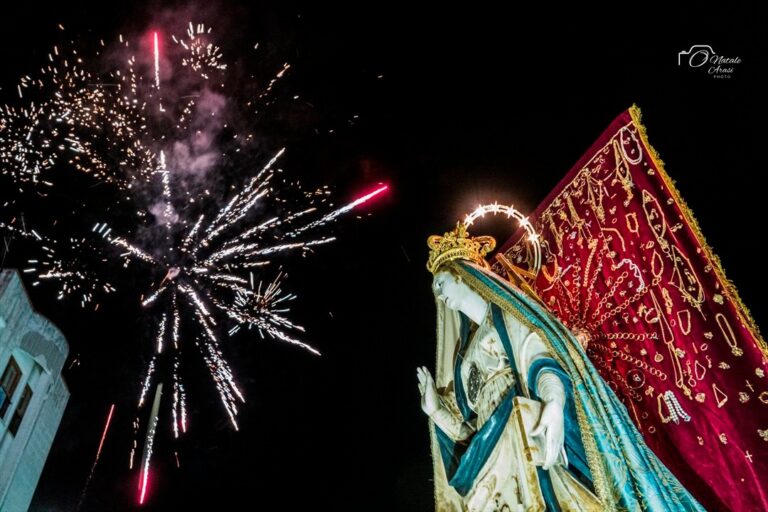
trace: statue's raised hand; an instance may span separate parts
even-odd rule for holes
[[[545,402],[538,424],[530,434],[532,436],[544,435],[544,443],[545,451],[543,469],[548,470],[554,465],[563,447],[564,441],[564,421],[563,404],[556,400]]]
[[[432,416],[439,408],[441,404],[440,399],[437,393],[433,378],[429,370],[425,367],[417,367],[418,386],[421,396],[421,405],[422,409],[428,416]]]

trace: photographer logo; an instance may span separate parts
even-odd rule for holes
[[[733,57],[718,55],[711,46],[707,45],[696,44],[691,46],[689,50],[678,52],[678,66],[687,67],[694,69],[698,69],[712,77],[718,79],[731,79],[737,65],[741,64],[741,58],[737,56]]]

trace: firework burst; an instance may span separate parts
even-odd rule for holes
[[[127,274],[146,285],[139,302],[153,317],[152,353],[141,382],[137,409],[144,410],[152,387],[156,391],[148,423],[136,416],[130,462],[132,469],[142,422],[148,430],[140,464],[141,502],[145,500],[163,380],[170,380],[172,430],[175,438],[188,430],[187,395],[181,369],[183,347],[194,345],[200,354],[233,427],[237,429],[238,409],[245,400],[221,347],[220,331],[235,335],[245,327],[267,337],[319,354],[317,350],[298,338],[305,330],[288,318],[295,294],[285,291],[286,271],[266,272],[290,254],[305,255],[335,239],[323,230],[340,216],[386,191],[384,184],[341,207],[333,207],[327,185],[306,191],[295,182],[288,182],[278,164],[286,153],[285,147],[274,152],[258,170],[249,173],[250,161],[264,155],[264,140],[257,144],[250,118],[260,103],[266,104],[291,65],[282,63],[260,92],[244,100],[242,109],[229,104],[224,79],[226,68],[220,48],[212,42],[210,28],[191,22],[182,36],[172,36],[166,49],[161,31],[150,31],[143,47],[120,36],[114,46],[101,42],[96,56],[109,65],[90,66],[75,45],[54,47],[37,75],[21,78],[16,104],[0,106],[0,172],[20,189],[33,188],[35,199],[56,190],[60,172],[75,172],[111,189],[122,205],[99,212],[83,200],[73,208],[82,228],[74,236],[68,226],[59,236],[45,236],[14,219],[0,224],[0,231],[34,246],[37,256],[28,260],[24,272],[34,277],[33,286],[46,282],[57,283],[60,300],[77,294],[83,307],[93,304],[98,309],[98,296],[114,293],[121,286],[111,284]],[[240,115],[231,126],[226,119]],[[237,133],[232,125],[248,128]]]
[[[273,257],[290,252],[307,253],[315,247],[332,242],[335,237],[310,235],[342,214],[384,192],[388,187],[382,186],[342,207],[319,216],[317,207],[309,205],[298,211],[258,220],[258,212],[280,212],[283,208],[272,184],[277,174],[276,163],[286,150],[281,149],[209,220],[202,213],[187,231],[174,236],[171,223],[163,222],[160,256],[154,256],[145,249],[120,237],[108,237],[109,243],[118,248],[126,266],[133,263],[150,268],[159,281],[143,295],[142,307],[157,307],[162,311],[156,334],[156,358],[169,343],[176,352],[180,350],[180,318],[194,318],[197,325],[195,342],[200,348],[222,401],[235,429],[238,403],[244,401],[229,365],[222,355],[216,327],[225,319],[235,324],[229,331],[233,335],[244,325],[256,328],[261,335],[292,344],[317,354],[317,350],[296,338],[294,333],[304,331],[285,316],[289,311],[288,304],[296,295],[283,293],[282,284],[286,274],[282,271],[271,281],[255,280],[253,270],[271,265]],[[184,392],[174,393],[175,431],[186,430],[186,415],[182,414]],[[142,389],[140,406],[150,385],[155,361],[154,357],[150,362]],[[304,195],[309,200],[326,195],[318,190]],[[177,361],[174,367],[174,381],[179,381]],[[168,201],[161,211],[174,210]],[[179,308],[188,308],[192,314],[182,314]]]
[[[73,295],[79,296],[81,307],[95,303],[94,309],[98,309],[98,303],[93,300],[103,294],[115,293],[116,289],[110,282],[104,279],[94,267],[93,254],[95,248],[88,237],[75,238],[70,237],[60,241],[52,237],[43,235],[37,230],[28,226],[19,218],[14,217],[7,223],[0,221],[0,230],[13,237],[19,238],[37,247],[39,256],[27,260],[22,272],[35,277],[31,284],[35,287],[47,282],[57,283],[58,288],[57,297],[60,301]],[[106,263],[103,259],[96,264]]]

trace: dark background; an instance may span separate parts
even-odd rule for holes
[[[767,322],[762,252],[765,194],[760,184],[765,173],[765,30],[754,3],[701,7],[657,8],[647,3],[615,3],[592,7],[560,5],[415,5],[380,3],[343,7],[327,3],[308,8],[292,2],[206,4],[173,7],[213,27],[233,67],[251,65],[242,57],[259,40],[269,60],[292,62],[284,93],[300,92],[309,106],[288,110],[274,121],[275,135],[290,147],[285,170],[309,180],[331,184],[339,201],[347,201],[380,180],[392,186],[386,197],[337,223],[330,231],[340,239],[289,268],[287,287],[299,294],[291,316],[308,329],[305,338],[324,353],[319,358],[295,348],[247,334],[225,339],[224,348],[248,399],[240,415],[240,432],[233,431],[202,365],[187,375],[191,429],[181,442],[172,441],[167,400],[161,413],[147,510],[206,509],[353,510],[428,510],[433,506],[427,425],[420,408],[414,368],[434,361],[434,311],[426,269],[426,236],[446,230],[478,203],[499,200],[532,211],[615,116],[635,102],[642,108],[649,137],[760,326]],[[93,314],[53,300],[53,289],[37,288],[31,294],[37,308],[61,327],[80,363],[64,371],[72,395],[37,491],[31,510],[74,510],[82,493],[110,404],[117,403],[113,424],[81,510],[136,510],[137,476],[127,470],[138,385],[152,344],[145,336],[155,320],[141,311],[132,293],[122,293]],[[40,67],[61,23],[85,42],[147,28],[170,4],[71,2],[54,5],[26,2],[3,8],[0,47],[2,102],[13,100],[17,78]],[[717,80],[677,65],[677,53],[694,44],[710,44],[719,54],[743,58],[730,80]],[[0,175],[0,197],[13,197],[13,187]],[[8,262],[24,261],[24,251],[11,249]],[[492,222],[487,228],[503,238],[505,226]]]

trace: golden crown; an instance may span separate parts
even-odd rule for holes
[[[466,226],[461,222],[457,222],[457,226],[453,231],[447,232],[442,236],[436,235],[430,236],[427,241],[430,250],[427,268],[433,274],[445,263],[458,259],[468,260],[487,268],[489,266],[484,257],[495,248],[496,243],[493,237],[487,236],[471,237],[467,231]]]

